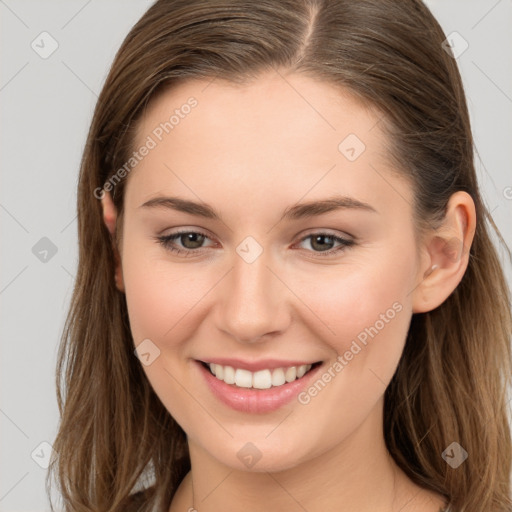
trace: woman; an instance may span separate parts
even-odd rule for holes
[[[62,341],[57,372],[58,399],[62,417],[50,473],[57,476],[66,510],[201,510],[321,510],[455,512],[510,511],[511,442],[506,399],[511,372],[509,291],[486,222],[498,232],[480,197],[473,162],[473,140],[462,83],[455,61],[442,45],[446,35],[420,0],[294,1],[159,0],[145,13],[123,42],[98,100],[82,162],[78,192],[79,264],[73,300]]]

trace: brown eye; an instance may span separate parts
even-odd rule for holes
[[[205,234],[193,231],[182,231],[168,235],[157,237],[158,242],[171,252],[182,253],[200,252],[199,250],[203,248],[202,245],[206,239],[210,239]],[[178,240],[179,245],[175,244]]]
[[[321,235],[315,235],[311,237],[311,246],[316,249],[323,251],[331,249],[334,244],[334,237],[320,234]]]
[[[329,256],[335,253],[337,253],[355,244],[355,241],[343,238],[327,233],[314,233],[303,238],[301,242],[310,239],[310,245],[314,253],[316,253],[320,256]],[[336,248],[332,248],[333,244],[337,242],[340,245]]]
[[[205,238],[202,234],[191,232],[190,233],[180,234],[177,237],[178,239],[186,249],[195,249],[200,248]]]

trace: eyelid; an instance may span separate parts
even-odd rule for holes
[[[332,229],[326,228],[314,228],[306,230],[306,233],[301,235],[300,241],[309,236],[316,234],[321,234],[330,236],[334,237],[343,238],[348,241],[356,241],[357,239],[355,236],[345,231],[341,232]]]

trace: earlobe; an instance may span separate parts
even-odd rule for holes
[[[458,191],[451,196],[443,224],[428,236],[424,250],[425,257],[418,276],[419,285],[414,289],[413,298],[413,313],[427,312],[441,305],[451,294],[461,281],[468,266],[470,249],[474,237],[476,226],[476,212],[473,200],[469,194],[463,191]]]
[[[122,266],[120,254],[115,242],[115,237],[117,217],[117,213],[111,197],[108,192],[104,192],[103,197],[101,198],[103,213],[103,220],[111,235],[115,262],[115,278],[116,286],[120,291],[125,292],[122,270]]]

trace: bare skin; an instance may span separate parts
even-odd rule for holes
[[[125,293],[135,346],[148,338],[161,352],[144,371],[163,404],[187,433],[192,468],[175,495],[168,512],[246,510],[394,512],[438,512],[445,502],[442,496],[418,487],[398,468],[384,446],[383,419],[383,394],[400,360],[412,314],[432,310],[446,300],[463,277],[477,220],[471,196],[461,191],[451,197],[444,225],[416,244],[412,213],[413,189],[392,171],[385,160],[386,142],[379,128],[379,117],[333,87],[303,76],[267,73],[248,86],[235,86],[219,80],[188,82],[166,92],[150,105],[139,127],[135,147],[140,147],[168,115],[193,95],[199,103],[142,159],[128,177],[117,278],[118,288]],[[383,324],[379,330],[331,381],[306,404],[295,400],[273,412],[258,414],[235,411],[212,395],[194,361],[216,356],[256,360],[268,358],[322,361],[327,371],[367,327]],[[349,196],[370,205],[375,211],[347,207],[302,219],[280,219],[285,209],[301,203],[328,198],[336,194]],[[148,208],[140,205],[157,196],[173,196],[210,204],[221,214],[221,221],[160,207]],[[187,254],[175,254],[154,239],[181,230],[206,234],[203,244],[194,246],[183,236],[172,242]],[[337,146],[351,133],[366,145],[352,162]],[[340,244],[326,238],[331,255],[325,257],[312,236],[321,233],[356,241],[335,253]],[[264,250],[251,264],[235,250],[249,236]],[[262,457],[250,468],[236,455],[250,441]],[[109,193],[102,199],[105,223],[113,234],[117,218]],[[399,306],[388,321],[376,323],[394,304]],[[445,247],[460,241],[460,251],[456,258]]]

